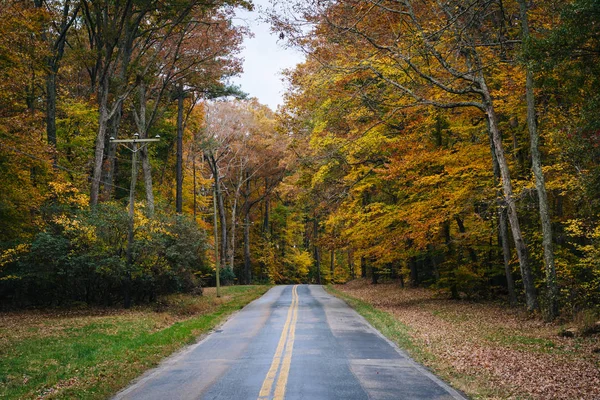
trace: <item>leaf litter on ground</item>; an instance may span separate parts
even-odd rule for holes
[[[336,285],[336,289],[390,314],[397,320],[409,327],[408,333],[416,346],[422,348],[427,356],[419,360],[449,380],[455,387],[476,398],[505,399],[600,399],[600,340],[598,335],[586,337],[567,338],[557,335],[561,327],[530,316],[516,309],[511,310],[500,304],[449,299],[433,290],[401,288],[395,283],[372,285],[366,280],[357,280],[344,285]]]

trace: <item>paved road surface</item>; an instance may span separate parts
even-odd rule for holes
[[[168,359],[157,368],[144,375],[131,386],[117,395],[115,399],[163,400],[170,399],[259,399],[319,400],[324,399],[358,400],[363,399],[418,399],[439,400],[465,398],[408,358],[342,301],[326,293],[320,285],[276,286],[239,312],[219,329],[200,342]]]

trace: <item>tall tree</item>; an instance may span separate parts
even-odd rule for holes
[[[530,146],[533,170],[538,198],[539,211],[542,228],[544,259],[547,291],[546,296],[547,317],[552,320],[558,316],[559,311],[558,300],[558,289],[554,256],[552,227],[544,174],[543,175],[541,155],[539,148],[539,135],[537,123],[536,108],[536,103],[534,91],[534,79],[532,69],[525,64],[526,74],[527,124],[530,137]],[[528,14],[528,7],[525,0],[518,0],[521,20],[523,42],[526,43],[530,40],[530,32]]]
[[[47,41],[50,48],[47,58],[46,91],[46,133],[48,143],[55,148],[57,144],[56,131],[57,90],[56,81],[61,61],[63,57],[69,31],[76,19],[80,8],[80,3],[76,1],[73,5],[70,0],[66,0],[54,3],[42,0],[34,0],[35,6],[39,8],[45,7],[51,16],[50,17],[49,26],[43,30],[42,37]]]
[[[493,47],[496,40],[487,17],[496,13],[500,5],[495,2],[473,0],[466,2],[429,3],[417,9],[411,1],[388,2],[356,1],[345,1],[334,3],[311,2],[299,8],[310,21],[315,23],[320,34],[334,38],[338,49],[354,49],[353,62],[346,70],[370,73],[381,83],[389,85],[418,104],[432,106],[444,109],[473,108],[480,110],[487,122],[499,165],[503,193],[525,289],[527,308],[534,311],[538,305],[528,251],[519,220],[508,161],[505,155],[495,102],[489,84],[489,70],[487,66],[493,54],[481,50],[481,43],[488,43]],[[310,46],[297,23],[293,19],[275,18],[275,26],[288,32],[290,37],[296,44]],[[324,60],[331,49],[324,48],[322,57],[316,56]],[[345,67],[338,64],[331,67],[338,70]]]
[[[90,202],[92,206],[98,205],[108,121],[113,117],[128,94],[128,90],[124,92],[109,104],[110,82],[114,73],[114,67],[118,45],[121,39],[126,22],[131,16],[134,11],[132,1],[118,1],[113,4],[107,1],[85,0],[81,3],[90,41],[90,47],[96,54],[95,65],[89,68],[92,87],[97,87],[97,100],[99,115],[98,129],[96,138],[94,159],[90,193]]]

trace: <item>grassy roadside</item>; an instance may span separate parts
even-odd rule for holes
[[[328,286],[327,290],[344,300],[386,336],[403,348],[417,361],[425,365],[453,386],[475,399],[600,399],[600,341],[598,336],[570,338],[559,337],[560,325],[550,324],[496,304],[454,301],[439,296],[433,291],[422,289],[401,289],[395,284],[382,284],[374,286],[362,279],[345,285]]]
[[[390,314],[375,307],[367,302],[351,296],[333,286],[326,286],[327,291],[342,299],[362,316],[385,336],[407,352],[420,363],[434,356],[424,348],[420,346],[410,334],[411,327],[397,320]]]
[[[409,354],[415,360],[420,363],[429,367],[436,365],[437,358],[435,354],[430,351],[427,346],[411,334],[412,328],[408,325],[398,320],[390,313],[377,308],[368,302],[352,296],[341,290],[339,285],[333,286],[329,285],[325,287],[328,292],[342,299],[368,321],[375,328]],[[457,384],[455,379],[450,379],[452,376],[439,370],[434,370],[437,374],[451,383]]]
[[[223,288],[222,298],[217,298],[214,289],[206,289],[204,296],[173,295],[163,298],[158,304],[129,310],[105,309],[90,309],[62,311],[32,311],[0,314],[0,399],[63,398],[103,399],[115,393],[144,371],[156,365],[161,359],[187,344],[193,343],[199,335],[205,333],[223,321],[231,314],[266,292],[268,286],[235,286]]]

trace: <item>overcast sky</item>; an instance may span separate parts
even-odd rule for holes
[[[276,34],[271,34],[269,24],[259,21],[258,9],[270,6],[268,0],[253,0],[255,11],[251,12],[238,10],[234,24],[248,26],[255,36],[244,41],[244,48],[241,55],[244,59],[243,72],[240,77],[233,78],[232,83],[240,85],[242,89],[252,97],[258,98],[259,102],[268,106],[275,111],[278,105],[282,104],[282,97],[286,87],[282,81],[281,70],[291,68],[305,59],[300,52],[289,49],[284,49]]]

